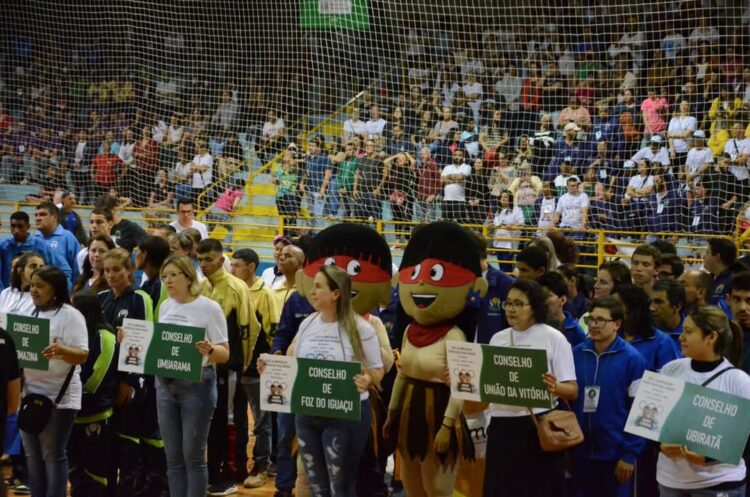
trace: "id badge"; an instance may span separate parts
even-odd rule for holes
[[[701,218],[701,216],[697,215],[693,217],[692,226],[698,226],[700,222]]]
[[[607,178],[607,171],[604,169],[600,169],[599,172],[599,178],[603,180]]]
[[[657,211],[656,209],[657,214],[659,214],[663,213],[664,209],[664,204],[658,204],[657,207]]]
[[[584,389],[585,398],[584,396],[584,403],[583,412],[586,413],[596,412],[597,411],[600,394],[600,386],[589,386]]]

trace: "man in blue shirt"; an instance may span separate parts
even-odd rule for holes
[[[724,298],[729,291],[729,281],[732,275],[732,266],[735,262],[737,258],[737,248],[733,241],[728,238],[712,238],[708,240],[708,246],[704,258],[704,266],[713,276],[712,292],[706,301],[710,305],[718,305],[718,302]]]
[[[304,178],[301,185],[303,192],[307,192],[308,206],[314,218],[312,226],[321,227],[325,224],[322,219],[325,214],[324,210],[326,203],[326,198],[333,171],[328,155],[322,153],[323,141],[318,135],[308,143],[308,150],[309,156],[305,163]],[[333,195],[335,192],[329,192]]]
[[[44,262],[59,267],[65,274],[68,280],[69,289],[79,274],[76,257],[80,249],[78,241],[72,233],[66,230],[59,224],[58,209],[52,202],[42,202],[37,207],[35,213],[36,228],[40,231],[34,236],[43,240],[52,253],[52,260]]]
[[[0,241],[0,288],[8,287],[11,271],[11,265],[13,258],[22,252],[36,252],[43,256],[46,264],[53,263],[54,257],[44,240],[33,236],[29,233],[30,227],[30,219],[28,213],[21,211],[17,211],[10,215],[10,224],[11,236]]]

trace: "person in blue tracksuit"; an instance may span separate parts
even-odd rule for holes
[[[515,278],[489,264],[487,256],[487,240],[479,234],[474,234],[480,253],[480,264],[483,275],[488,283],[488,289],[486,297],[482,299],[478,321],[476,339],[477,343],[488,344],[490,339],[495,333],[508,327],[507,320],[502,305],[506,298],[511,286],[515,282]]]
[[[567,302],[569,288],[566,279],[562,274],[555,272],[546,272],[536,280],[545,292],[548,315],[547,324],[561,331],[573,348],[584,341],[586,337],[585,333],[574,316],[569,312],[564,310]]]
[[[633,477],[636,460],[646,446],[645,439],[624,432],[625,423],[640,380],[645,370],[645,359],[634,347],[626,342],[617,332],[623,322],[625,311],[623,304],[613,297],[602,297],[592,302],[589,314],[586,318],[590,337],[574,348],[573,354],[580,395],[572,405],[584,433],[584,442],[573,449],[574,471],[574,486],[579,497],[630,497],[633,493]]]
[[[38,231],[35,236],[43,241],[49,249],[53,258],[51,262],[45,258],[46,262],[60,268],[67,277],[69,291],[79,275],[77,260],[77,255],[80,250],[80,244],[73,234],[62,227],[58,220],[58,208],[51,202],[41,202],[35,210],[35,221]]]
[[[623,324],[620,330],[620,335],[641,353],[646,361],[646,368],[658,373],[665,364],[675,359],[682,357],[681,351],[672,339],[665,333],[655,328],[650,310],[650,302],[648,296],[642,288],[632,285],[625,285],[615,289],[613,293],[625,306],[626,310]]]

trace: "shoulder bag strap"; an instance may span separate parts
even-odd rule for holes
[[[76,367],[74,364],[70,369],[60,390],[55,400],[55,405],[60,403],[72,379]]]
[[[735,367],[728,367],[716,373],[707,380],[700,385],[702,386],[706,386],[712,382],[720,376],[729,371],[735,369],[739,369]]]

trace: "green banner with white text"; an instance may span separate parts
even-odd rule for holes
[[[300,7],[300,24],[302,28],[313,29],[349,29],[365,31],[369,29],[368,0],[301,0]]]
[[[16,349],[18,361],[21,368],[47,371],[49,367],[49,361],[41,352],[50,345],[50,329],[49,320],[39,318],[9,314],[1,314],[0,319],[0,327],[4,327],[12,339]]]

